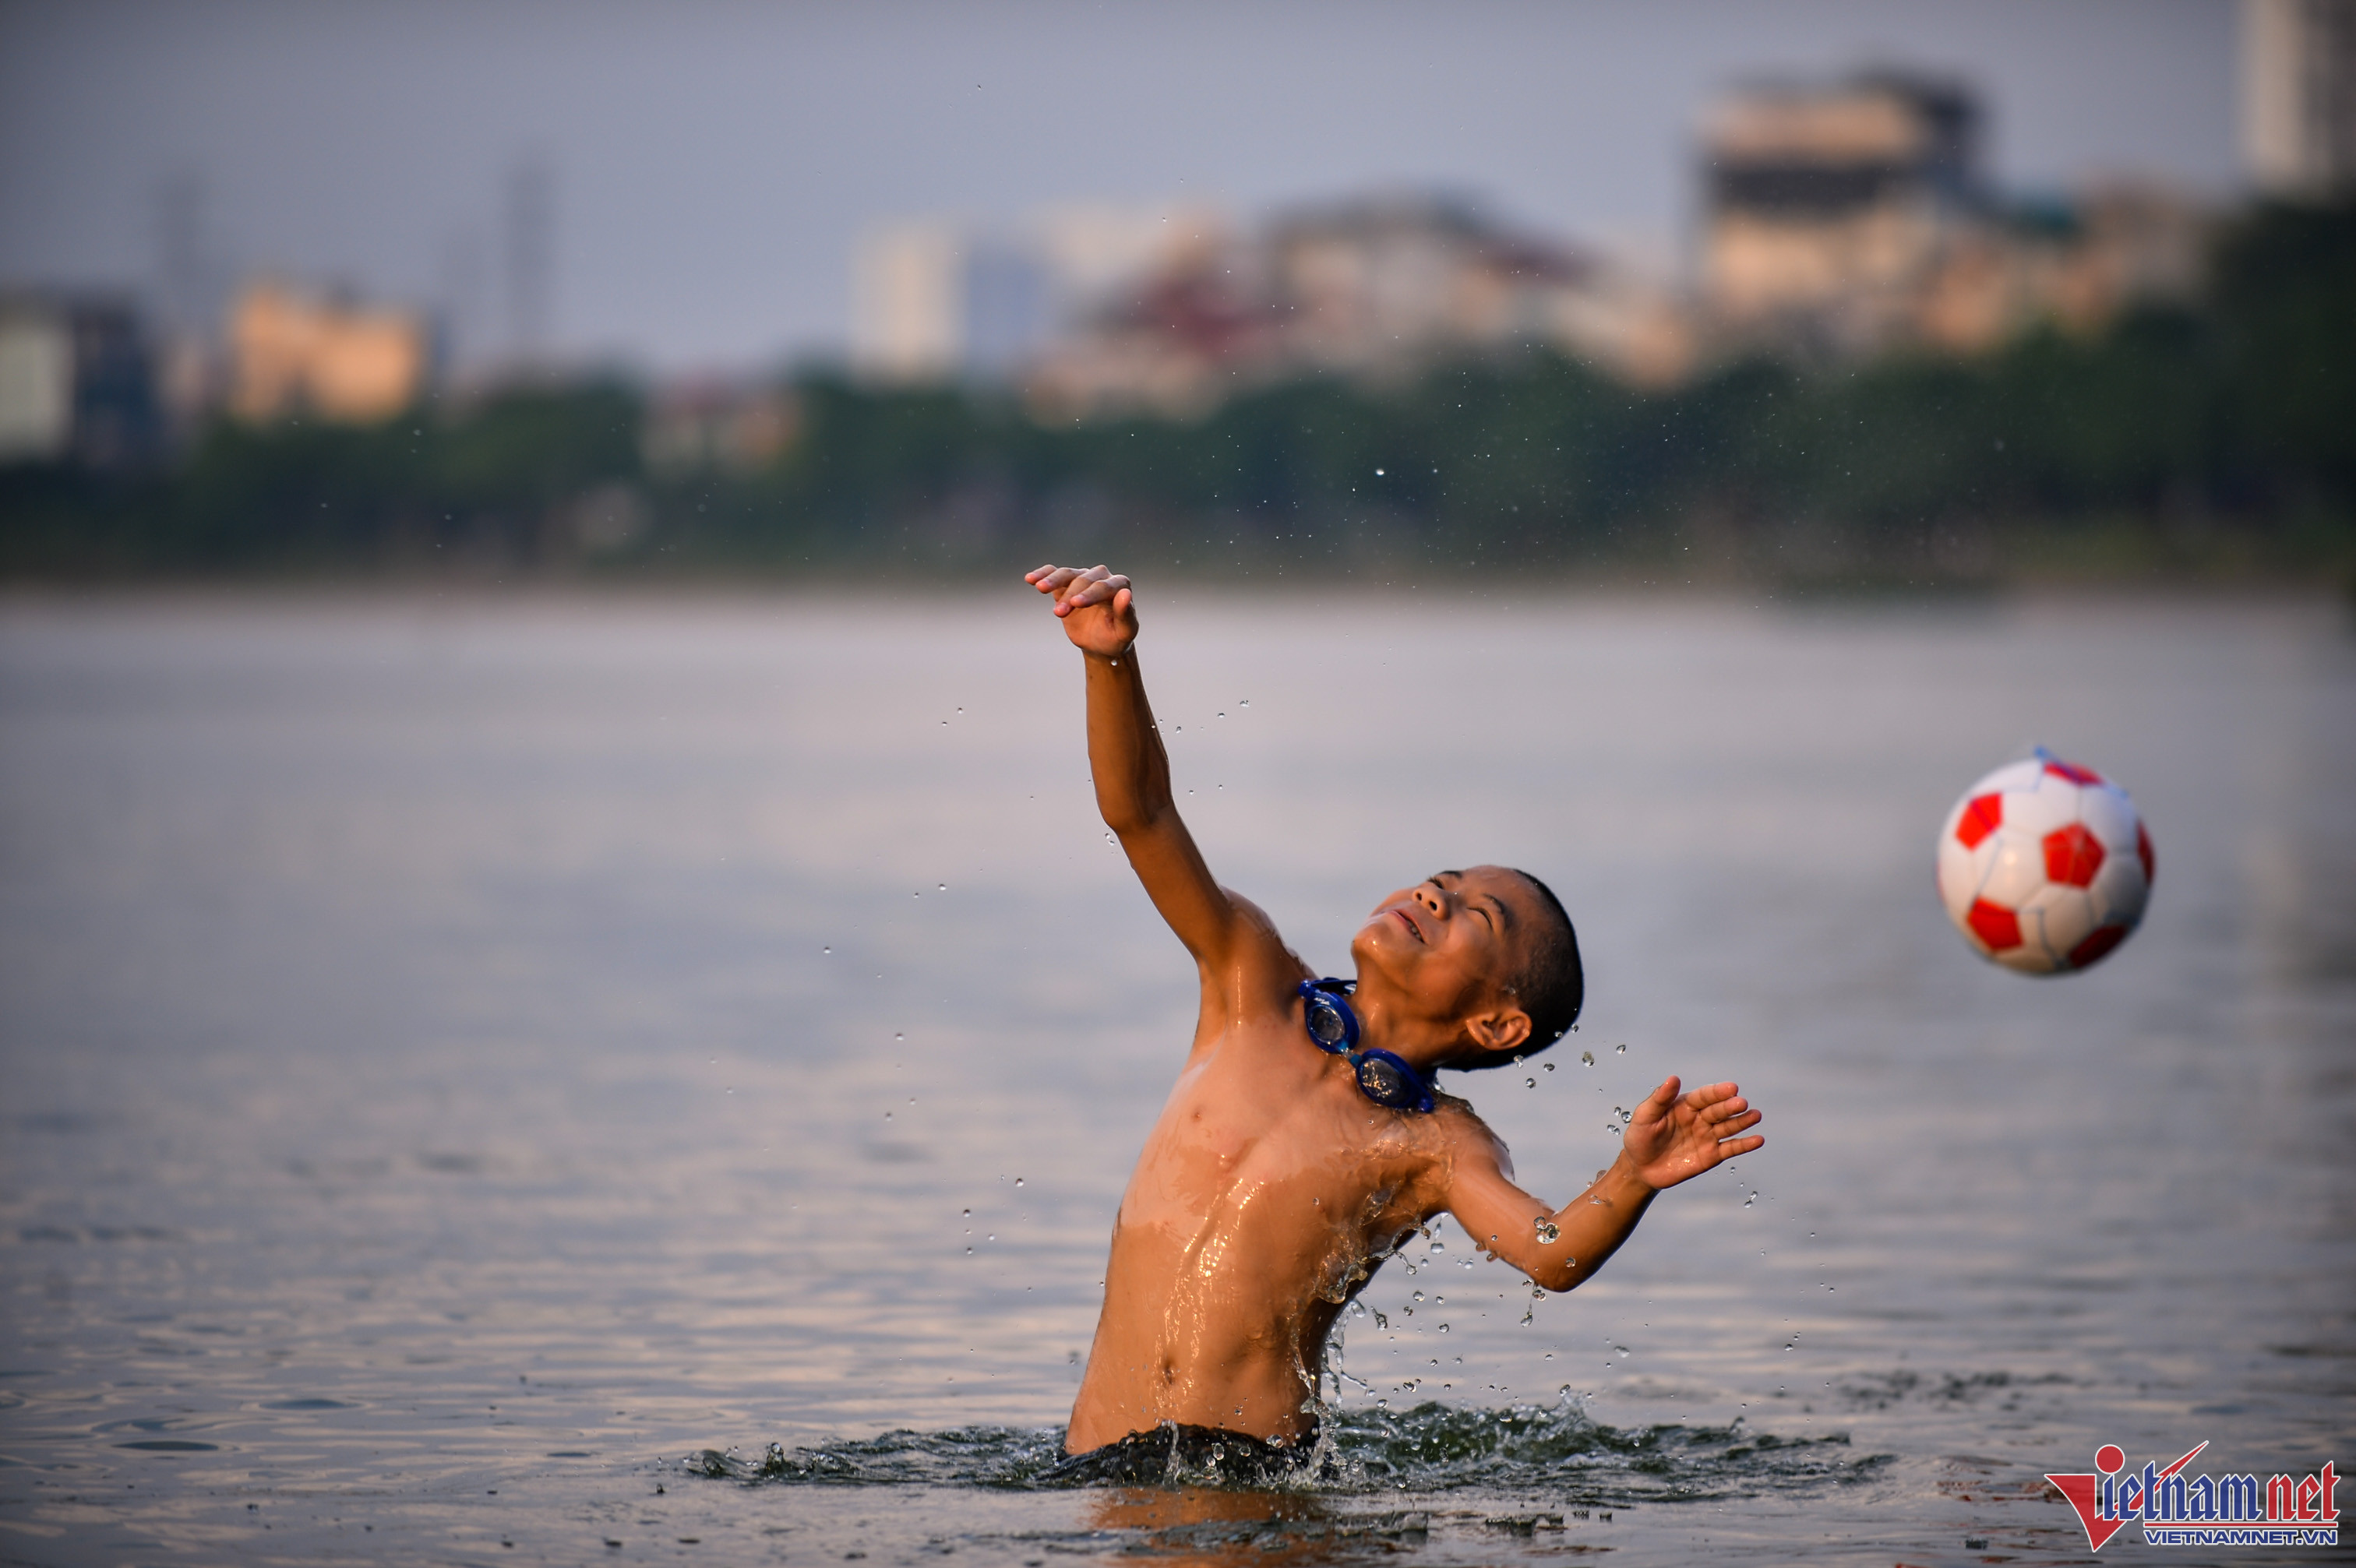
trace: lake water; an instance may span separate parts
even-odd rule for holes
[[[1529,1070],[1458,1081],[1514,1147],[1524,1184],[1562,1200],[1612,1154],[1606,1122],[1666,1072],[1737,1079],[1767,1113],[1768,1148],[1666,1197],[1595,1284],[1541,1302],[1446,1226],[1413,1276],[1387,1267],[1344,1334],[1335,1478],[1292,1493],[1040,1488],[1090,1334],[1115,1201],[1190,1034],[1193,978],[1092,814],[1074,655],[1030,593],[908,599],[15,601],[0,625],[0,1560],[40,1563],[912,1560],[1506,1563],[1609,1549],[1616,1563],[2083,1561],[2085,1537],[2040,1475],[2088,1468],[2095,1445],[2261,1475],[2356,1455],[2356,638],[2334,604],[2059,602],[1788,607],[1673,600],[1146,596],[1144,657],[1187,811],[1213,864],[1329,971],[1374,897],[1441,866],[1507,859],[1547,878],[1579,921],[1591,983],[1583,1029]],[[2039,741],[2124,781],[2151,824],[2159,873],[2144,930],[2093,973],[2033,982],[1971,957],[1933,897],[1932,835],[1965,784]]]

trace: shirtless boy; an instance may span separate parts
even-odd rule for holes
[[[1047,567],[1028,573],[1084,656],[1088,752],[1098,805],[1154,905],[1197,963],[1202,1001],[1191,1051],[1125,1189],[1112,1236],[1102,1312],[1065,1443],[1074,1455],[1165,1438],[1169,1451],[1300,1455],[1313,1434],[1318,1356],[1338,1312],[1398,1246],[1436,1213],[1451,1213],[1478,1244],[1551,1292],[1576,1288],[1624,1243],[1655,1194],[1764,1143],[1747,1132],[1762,1119],[1728,1082],[1684,1093],[1671,1076],[1635,1110],[1614,1163],[1580,1197],[1558,1211],[1515,1185],[1508,1151],[1465,1102],[1430,1088],[1434,1070],[1502,1066],[1550,1045],[1575,1019],[1584,990],[1574,931],[1551,892],[1528,874],[1493,865],[1444,872],[1384,898],[1351,942],[1356,985],[1323,989],[1259,908],[1215,882],[1175,807],[1167,763],[1133,650],[1139,624],[1129,579],[1105,570]]]

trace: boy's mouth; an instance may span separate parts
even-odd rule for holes
[[[1397,916],[1406,926],[1412,936],[1420,943],[1426,940],[1419,925],[1413,918],[1405,909],[1394,907],[1389,912]]]

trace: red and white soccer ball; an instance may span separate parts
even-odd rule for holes
[[[1938,839],[1937,883],[1944,907],[1967,943],[1985,958],[2024,974],[2055,974],[2087,968],[2109,954],[2135,930],[2143,914],[2154,874],[2149,837],[2126,792],[2087,768],[2062,761],[2040,750],[2036,757],[1997,769],[1975,784],[1948,815]]]

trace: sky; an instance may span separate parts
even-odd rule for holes
[[[559,356],[665,375],[744,372],[841,350],[849,335],[851,258],[862,236],[892,220],[938,216],[1003,224],[1056,206],[1213,202],[1241,215],[1369,190],[1445,189],[1538,230],[1676,258],[1692,236],[1696,129],[1714,95],[1740,80],[1894,64],[1965,78],[1985,95],[1992,171],[2008,188],[2046,194],[2104,176],[2157,177],[2218,198],[2241,188],[2234,141],[2234,12],[2228,0],[1784,0],[1582,3],[1202,0],[1160,6],[1012,0],[991,4],[544,0],[169,0],[0,3],[0,283],[160,290],[171,202],[217,283],[265,272],[436,310],[462,357],[498,351],[514,331],[502,284],[502,218],[519,167],[543,170],[550,214],[546,341]]]

